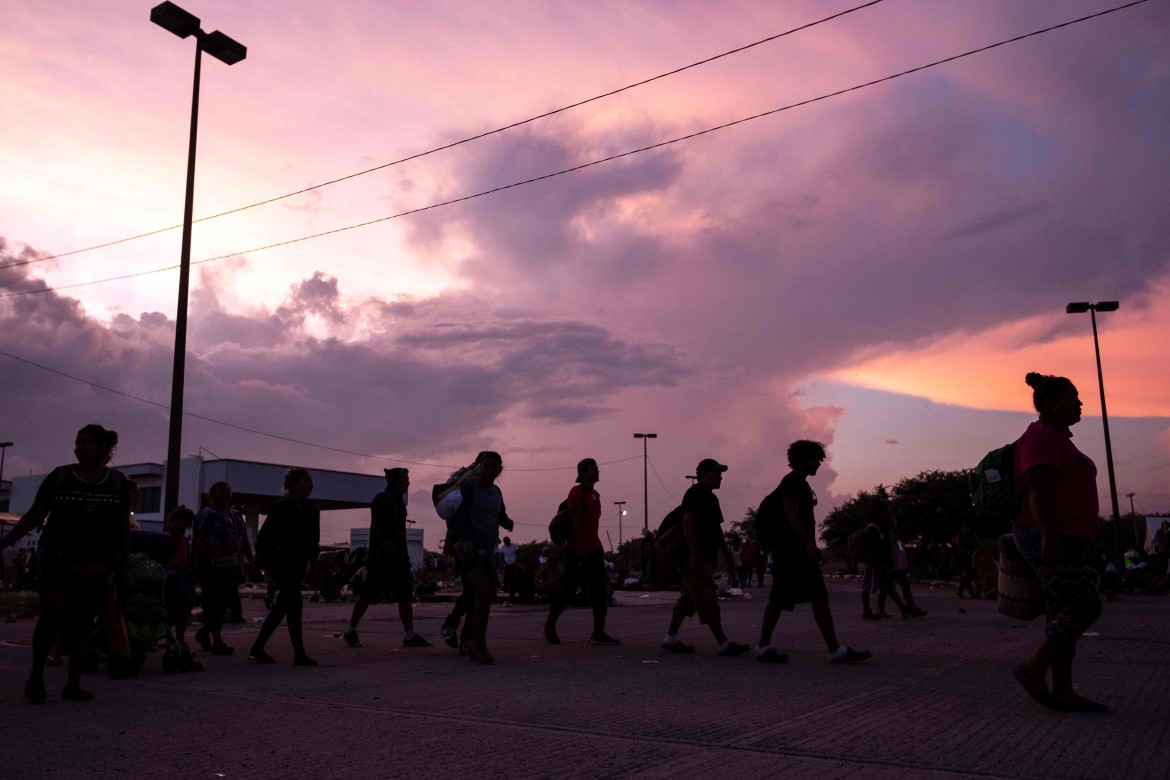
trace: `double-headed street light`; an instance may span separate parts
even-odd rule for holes
[[[644,458],[644,530],[648,530],[648,477],[647,472],[648,456],[646,439],[657,438],[657,433],[633,433],[634,438],[639,438],[643,440]]]
[[[1119,301],[1105,301],[1096,303],[1082,302],[1074,302],[1066,305],[1066,314],[1090,312],[1091,318],[1097,371],[1099,386],[1108,476],[1111,498],[1112,518],[1116,532],[1119,519],[1119,507],[1107,414],[1097,330],[1095,315],[1098,310],[1103,312],[1119,310]]]
[[[619,535],[619,548],[623,542],[622,531],[622,517],[627,514],[625,509],[624,511],[624,505],[628,502],[624,501],[615,501],[614,503],[618,509]]]
[[[164,500],[164,515],[174,509],[178,503],[185,369],[185,361],[194,183],[201,61],[204,52],[230,66],[246,58],[246,47],[219,31],[207,33],[200,29],[200,19],[170,2],[163,2],[151,10],[150,20],[181,38],[195,36],[197,41],[194,72],[194,83],[191,114],[177,312]]]

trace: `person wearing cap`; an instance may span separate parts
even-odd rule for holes
[[[772,553],[774,557],[773,581],[763,619],[756,660],[766,663],[783,663],[789,659],[771,645],[772,634],[782,611],[792,611],[799,603],[811,603],[815,621],[823,636],[832,663],[854,663],[867,660],[871,655],[868,650],[856,651],[839,643],[828,601],[828,594],[821,569],[824,559],[815,542],[815,518],[816,494],[808,484],[808,478],[816,474],[826,457],[823,445],[815,441],[799,440],[788,446],[787,457],[791,470],[772,493],[761,502],[757,511],[757,533],[766,525],[771,532],[768,536],[774,540]]]
[[[370,605],[379,603],[387,593],[392,594],[397,603],[404,631],[403,646],[411,648],[431,647],[431,643],[413,630],[413,573],[406,542],[406,495],[409,489],[409,474],[406,468],[384,469],[387,488],[375,496],[370,504],[371,520],[368,558],[366,565],[366,576],[353,607],[350,624],[343,636],[347,646],[360,647],[357,626]]]
[[[683,530],[687,556],[683,566],[683,592],[674,606],[670,625],[662,646],[664,650],[674,653],[691,653],[695,647],[684,644],[678,636],[683,620],[697,613],[701,624],[709,626],[719,646],[719,654],[726,656],[740,655],[751,650],[748,645],[733,642],[728,639],[721,626],[720,610],[714,576],[720,551],[731,561],[731,553],[722,530],[723,518],[719,502],[713,491],[720,487],[723,474],[729,468],[713,459],[708,458],[700,461],[696,469],[697,482],[688,489],[682,501],[683,517]]]
[[[593,630],[589,640],[590,645],[616,646],[621,642],[607,634],[605,628],[608,600],[605,569],[604,550],[599,538],[601,507],[600,497],[594,486],[599,480],[599,469],[595,459],[587,458],[578,462],[576,484],[570,489],[566,502],[571,520],[571,533],[565,545],[564,556],[563,583],[553,599],[544,628],[544,636],[549,644],[561,644],[556,629],[557,620],[567,607],[579,584],[584,586],[588,594],[593,614]]]

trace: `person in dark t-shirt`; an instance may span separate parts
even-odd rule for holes
[[[351,647],[361,646],[356,628],[369,605],[378,603],[388,592],[396,600],[404,631],[403,647],[413,648],[430,647],[431,643],[413,630],[414,576],[406,541],[407,510],[403,498],[409,492],[409,469],[399,467],[384,470],[387,485],[386,490],[377,494],[371,503],[371,526],[366,577],[357,595],[349,626],[344,635],[345,643]]]
[[[301,590],[308,568],[316,565],[320,535],[320,510],[307,501],[313,490],[312,475],[304,468],[290,468],[284,478],[285,496],[270,507],[266,520],[257,537],[256,550],[261,564],[277,584],[278,594],[249,652],[248,659],[263,663],[275,663],[275,659],[265,651],[265,644],[282,621],[287,617],[287,628],[294,651],[294,666],[314,667],[318,663],[306,654],[303,642],[302,613],[303,604]]]
[[[79,687],[90,630],[86,624],[94,612],[107,613],[106,605],[112,603],[116,574],[128,551],[130,502],[128,481],[122,473],[107,467],[118,441],[117,433],[96,425],[87,425],[78,432],[75,442],[76,465],[58,467],[45,478],[32,505],[0,545],[1,551],[44,523],[39,549],[42,610],[33,634],[33,668],[25,687],[25,697],[37,704],[47,697],[44,681],[44,667],[61,623],[72,626],[72,646],[68,668],[68,681],[61,695],[69,701],[91,701],[95,696]]]
[[[857,651],[840,644],[837,637],[821,568],[825,559],[816,544],[814,508],[817,502],[815,493],[807,482],[808,477],[815,475],[826,457],[823,445],[809,440],[798,440],[789,446],[787,456],[791,472],[784,477],[777,488],[760,503],[757,516],[757,534],[772,540],[774,561],[773,582],[763,619],[756,660],[767,663],[782,663],[789,659],[771,645],[772,634],[782,611],[792,611],[799,603],[811,603],[815,619],[825,641],[832,663],[853,663],[870,658],[870,651]]]
[[[727,656],[740,655],[749,651],[749,646],[729,641],[722,628],[714,573],[721,550],[730,561],[731,555],[722,531],[723,517],[719,503],[713,491],[721,486],[723,473],[729,468],[710,458],[701,461],[696,468],[697,481],[685,494],[682,502],[683,516],[683,532],[686,545],[686,560],[683,566],[683,592],[674,606],[670,625],[662,646],[667,652],[692,653],[695,647],[684,644],[677,636],[684,618],[698,613],[700,623],[709,627],[720,647],[719,654]]]

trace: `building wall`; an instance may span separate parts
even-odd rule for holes
[[[424,562],[424,533],[422,529],[416,529],[408,528],[406,532],[408,552],[412,568],[418,570],[423,568]],[[350,528],[349,550],[353,551],[361,547],[368,547],[370,532],[370,528]]]

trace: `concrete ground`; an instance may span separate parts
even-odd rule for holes
[[[1076,668],[1081,692],[1112,707],[1108,715],[1052,713],[1030,700],[1011,678],[1011,670],[1039,641],[1043,626],[999,617],[992,601],[958,600],[952,590],[916,591],[928,618],[861,622],[856,580],[830,581],[832,605],[843,641],[874,651],[873,661],[853,667],[830,666],[807,606],[781,618],[774,643],[793,657],[787,665],[760,665],[752,657],[721,658],[707,630],[688,620],[681,636],[698,648],[690,657],[660,651],[672,594],[619,593],[609,619],[609,632],[623,640],[621,648],[587,646],[589,610],[570,610],[560,621],[561,646],[548,646],[540,633],[546,610],[537,606],[494,607],[489,632],[495,666],[474,665],[440,643],[439,624],[449,604],[425,602],[416,609],[417,630],[436,643],[431,649],[404,649],[395,606],[373,606],[360,627],[363,647],[351,650],[337,637],[349,620],[349,604],[306,604],[306,645],[321,667],[295,668],[283,628],[268,646],[281,663],[265,667],[245,660],[255,624],[227,631],[237,655],[221,659],[200,654],[207,668],[202,672],[165,676],[159,655],[149,656],[139,678],[118,682],[99,673],[83,681],[98,697],[88,705],[63,701],[64,669],[49,669],[49,701],[33,706],[21,697],[29,663],[32,620],[0,624],[0,726],[4,777],[189,777],[193,778],[370,777],[544,777],[1057,778],[1166,778],[1169,772],[1170,600],[1136,596],[1111,604],[1081,645]],[[723,602],[725,626],[733,639],[754,643],[767,591]],[[262,604],[249,600],[250,619],[262,616]]]

